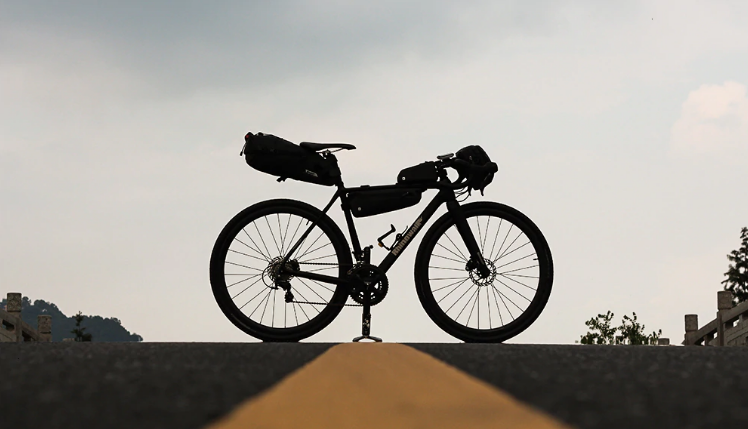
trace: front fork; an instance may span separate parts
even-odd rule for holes
[[[470,259],[465,267],[469,270],[477,269],[481,276],[486,277],[490,275],[490,270],[487,265],[468,223],[463,210],[457,201],[448,201],[446,205],[453,218],[456,227],[467,248],[470,255]]]

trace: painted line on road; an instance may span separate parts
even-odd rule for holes
[[[397,428],[401,427],[446,428],[541,428],[556,429],[569,427],[544,413],[520,402],[504,392],[424,353],[402,344],[384,343],[345,343],[333,347],[262,394],[247,401],[223,418],[208,427],[208,429],[265,428]]]

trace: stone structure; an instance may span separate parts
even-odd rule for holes
[[[682,345],[729,346],[748,346],[748,301],[733,307],[733,294],[728,291],[719,291],[717,298],[717,310],[716,318],[699,329],[698,324],[698,316],[693,314],[685,315],[685,336]]]
[[[23,342],[28,341],[51,342],[52,315],[40,315],[37,319],[37,329],[33,329],[30,325],[22,321],[21,315],[22,303],[22,295],[19,293],[7,293],[7,302],[5,310],[0,310],[0,342]]]

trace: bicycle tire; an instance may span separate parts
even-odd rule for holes
[[[340,312],[348,297],[347,287],[333,284],[325,286],[319,282],[296,278],[289,279],[296,300],[309,301],[310,290],[314,291],[310,284],[316,284],[317,291],[316,301],[327,299],[325,307],[320,310],[318,306],[300,307],[309,304],[285,303],[283,289],[277,287],[272,278],[273,269],[291,247],[296,235],[301,236],[309,223],[318,220],[315,229],[307,238],[311,244],[306,253],[313,253],[319,249],[309,251],[324,234],[329,243],[334,250],[331,268],[320,268],[336,271],[337,277],[342,277],[352,265],[350,248],[342,232],[332,219],[313,206],[296,200],[276,199],[253,204],[233,217],[223,229],[215,242],[210,261],[210,281],[216,302],[226,317],[237,327],[249,335],[267,342],[296,342],[315,334],[331,323]],[[244,281],[250,284],[246,289],[259,287],[246,296],[253,295],[255,290],[260,290],[253,300],[262,294],[265,301],[265,307],[259,320],[253,319],[254,314],[247,315],[234,299],[229,292],[229,288]],[[289,328],[285,322],[283,327],[275,327],[275,310],[277,301],[284,303],[283,313],[287,323],[290,306],[298,324]],[[273,303],[272,323],[264,323],[267,307],[272,298]],[[240,280],[242,276],[253,277],[228,286],[227,278],[231,276]],[[276,238],[269,219],[278,223],[281,234]],[[226,266],[231,266],[232,270],[250,270],[243,274],[228,273]],[[246,229],[253,233],[252,225],[261,239],[255,241]],[[301,312],[307,316],[307,322],[299,323],[298,317]],[[294,253],[294,257],[301,255],[307,242]],[[310,318],[306,312],[307,307],[318,313]],[[315,243],[311,242],[319,230],[320,234]],[[288,238],[295,226],[296,232],[292,238]],[[322,288],[331,291],[328,298]],[[243,263],[232,262],[237,256]],[[263,218],[269,229],[263,229]],[[285,238],[282,232],[285,221]],[[294,216],[299,218],[297,226]],[[266,232],[272,234],[272,241]],[[283,243],[284,238],[290,242]],[[242,239],[236,239],[241,234]],[[334,270],[335,263],[338,269]]]
[[[467,250],[455,229],[451,214],[447,213],[440,217],[426,233],[418,249],[414,271],[417,293],[422,306],[434,323],[451,335],[466,342],[503,342],[523,332],[539,317],[550,296],[553,279],[553,263],[550,249],[541,231],[527,216],[508,206],[493,202],[476,202],[461,206],[474,235],[477,229],[476,239],[492,271],[488,278],[480,278],[476,271],[472,273],[463,265],[467,260]],[[528,249],[521,250],[531,243],[538,265],[508,269],[502,268],[523,259],[525,265],[533,255],[521,257]],[[525,283],[531,270],[537,273],[537,285],[532,299],[525,297],[517,290],[524,291],[521,286],[533,288]],[[429,277],[438,270],[454,270],[457,281],[446,286],[438,281],[451,281],[449,277]],[[434,253],[442,237],[447,237],[455,246],[452,255],[440,248]],[[468,287],[449,309],[445,309],[450,301],[446,295],[461,289],[467,283]],[[468,300],[461,313],[455,317],[451,309],[467,295]],[[499,316],[501,324],[494,329],[492,323],[491,303],[492,297],[498,310],[493,317]],[[518,302],[523,303],[517,295],[521,295],[529,302],[525,309],[510,299],[515,296]],[[498,252],[496,250],[499,235],[507,231],[505,222],[510,225]],[[459,322],[467,307],[472,302],[472,307],[466,322]],[[521,235],[527,236],[528,242],[513,248]],[[504,306],[504,316],[511,315],[512,321],[504,324],[500,300]],[[477,326],[471,326],[471,318],[477,306]],[[480,321],[488,318],[488,328],[481,329]],[[512,242],[514,226],[519,229],[520,233]],[[492,248],[488,250],[489,235],[494,235]],[[488,308],[488,315],[484,314],[481,320],[481,308]],[[470,296],[471,283],[478,288]],[[481,227],[481,216],[489,219]],[[480,291],[485,289],[485,306]],[[491,219],[496,219],[498,224],[491,225]],[[511,312],[521,310],[517,317]],[[432,265],[436,263],[443,264],[444,267]],[[453,241],[448,234],[456,236]],[[458,280],[466,275],[467,280]],[[467,274],[459,274],[462,269]],[[440,247],[450,248],[449,244]],[[504,256],[508,259],[499,262]],[[437,299],[435,292],[442,297]],[[501,283],[497,288],[495,282]]]

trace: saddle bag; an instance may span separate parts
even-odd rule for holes
[[[245,156],[247,164],[256,170],[279,177],[278,182],[287,179],[291,179],[328,186],[336,185],[341,174],[336,159],[332,154],[325,157],[314,151],[303,148],[289,141],[273,135],[260,133],[254,134],[246,133],[244,147],[241,153]]]
[[[415,188],[401,188],[403,189],[379,190],[374,190],[353,192],[349,194],[349,202],[353,216],[358,217],[366,217],[399,210],[419,204],[423,190]]]
[[[396,181],[400,184],[413,183],[432,183],[439,180],[436,164],[438,163],[431,161],[429,161],[401,170]]]

